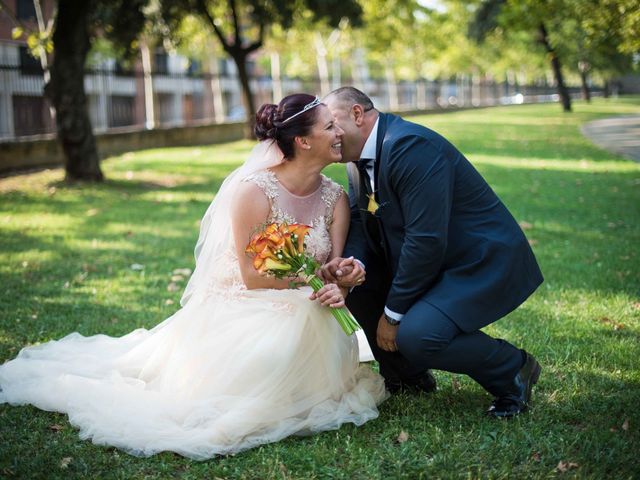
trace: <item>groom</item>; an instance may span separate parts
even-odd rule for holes
[[[541,368],[533,356],[503,340],[493,338],[479,330],[515,310],[544,281],[532,250],[514,218],[476,170],[456,148],[435,132],[394,115],[377,112],[369,97],[353,87],[342,87],[330,93],[324,100],[344,133],[342,141],[343,162],[348,162],[351,223],[344,256],[352,256],[366,266],[366,281],[355,287],[347,299],[347,305],[362,324],[381,371],[391,389],[414,386],[427,390],[434,388],[429,368],[469,375],[495,397],[487,413],[496,418],[514,417],[524,411],[530,401],[532,386],[537,382]],[[353,260],[336,258],[324,268],[323,275],[347,287],[354,287],[353,276],[339,270]]]

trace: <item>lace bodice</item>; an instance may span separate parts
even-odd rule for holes
[[[246,177],[243,181],[255,183],[264,193],[270,202],[270,212],[266,222],[277,222],[302,223],[313,227],[308,234],[306,243],[308,252],[321,264],[326,262],[331,252],[332,246],[329,230],[333,221],[333,211],[342,191],[342,187],[327,177],[323,175],[320,187],[310,195],[304,196],[297,196],[288,191],[278,180],[274,172],[270,170],[263,170]],[[239,264],[234,245],[230,245],[229,249],[215,261],[221,262],[216,270],[216,275],[208,280],[207,295],[222,298],[232,299],[246,290],[241,277]]]
[[[288,191],[278,180],[274,172],[270,170],[264,170],[251,175],[244,180],[253,182],[261,188],[269,200],[271,208],[267,222],[303,223],[312,227],[306,241],[308,251],[322,264],[327,261],[332,247],[329,230],[333,220],[333,213],[335,205],[341,193],[342,189],[339,185],[323,175],[319,188],[308,196],[297,196]]]

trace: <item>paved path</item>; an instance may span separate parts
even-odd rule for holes
[[[621,155],[633,160],[640,162],[640,115],[636,116],[624,116],[598,120],[587,123],[582,126],[582,133],[597,145],[607,150]]]

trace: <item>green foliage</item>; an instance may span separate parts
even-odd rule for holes
[[[632,54],[640,51],[640,44],[637,39],[640,38],[640,9],[633,0],[620,2],[612,0],[524,0],[484,0],[479,4],[469,25],[469,36],[479,42],[486,40],[494,41],[497,36],[505,35],[508,40],[520,32],[535,32],[540,23],[544,22],[547,28],[552,46],[563,60],[563,66],[576,73],[580,70],[594,70],[606,78],[613,75],[631,71],[633,67]],[[529,52],[529,57],[544,54],[539,48],[537,53]]]
[[[88,20],[94,38],[103,34],[115,47],[120,57],[129,58],[137,52],[138,45],[137,40],[146,22],[144,11],[150,0],[97,0],[92,2],[93,7]]]
[[[581,123],[605,117],[638,113],[640,99],[595,100],[589,105],[576,101],[574,115],[564,115],[553,105],[527,105],[414,117],[447,137],[469,157],[525,229],[545,274],[545,283],[520,309],[490,327],[487,332],[520,345],[538,357],[544,369],[529,413],[510,422],[493,421],[481,415],[491,398],[468,378],[437,371],[440,391],[430,396],[395,395],[380,406],[380,417],[360,427],[350,426],[308,437],[287,439],[236,455],[197,463],[169,453],[142,459],[80,440],[64,416],[27,407],[0,406],[0,476],[4,478],[120,478],[335,479],[504,478],[635,478],[640,470],[640,415],[637,408],[640,397],[640,277],[640,220],[640,166],[595,147],[578,133]],[[225,176],[246,157],[253,143],[236,142],[223,145],[141,151],[112,158],[103,163],[110,180],[98,186],[64,185],[60,169],[0,179],[0,283],[0,362],[15,356],[22,346],[62,337],[69,333],[122,335],[138,327],[151,328],[176,311],[184,281],[171,281],[174,269],[194,266],[192,253],[198,231],[198,222]],[[325,172],[345,184],[344,166],[332,164]],[[142,270],[130,268],[135,263],[145,266]]]

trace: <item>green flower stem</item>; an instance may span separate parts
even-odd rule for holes
[[[341,327],[347,336],[351,335],[357,330],[361,329],[361,327],[349,311],[349,310],[344,307],[338,308],[334,308],[330,307],[330,311]],[[312,288],[316,292],[324,286],[322,280],[315,275],[308,276],[305,276],[305,280]]]

